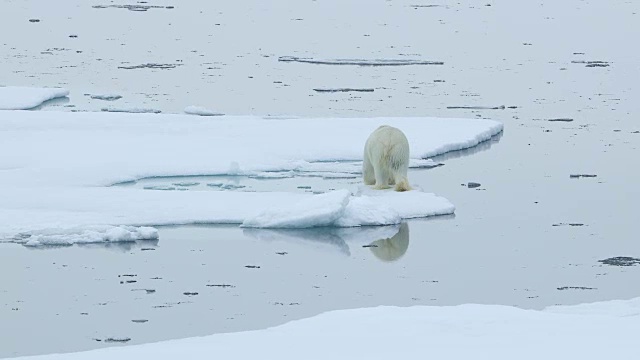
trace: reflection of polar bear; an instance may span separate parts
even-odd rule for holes
[[[366,142],[364,151],[363,174],[365,184],[370,185],[375,185],[375,189],[386,189],[395,184],[395,191],[406,191],[411,190],[407,177],[409,161],[409,144],[407,138],[401,130],[387,125],[382,125],[375,130],[369,137]]]
[[[395,261],[402,257],[407,251],[409,244],[409,228],[408,223],[405,222],[400,225],[400,229],[394,236],[390,238],[373,241],[370,245],[375,245],[370,247],[371,252],[379,259],[383,261],[390,262]]]

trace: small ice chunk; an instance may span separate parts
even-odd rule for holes
[[[218,112],[199,106],[189,106],[184,109],[184,112],[187,114],[203,116],[221,116],[225,114]]]
[[[161,113],[161,110],[154,109],[148,108],[137,108],[133,107],[135,108],[102,108],[101,111],[106,112],[127,113],[152,113],[156,114]]]
[[[283,172],[269,171],[271,172],[261,172],[254,175],[250,175],[249,178],[258,179],[278,179],[291,178],[295,176],[295,173],[291,171]]]
[[[0,87],[0,110],[25,110],[34,108],[49,100],[68,96],[69,90],[61,88],[48,88],[26,87],[6,86],[8,87]]]
[[[117,94],[94,94],[89,96],[92,99],[108,101],[114,101],[122,98],[122,96]]]
[[[293,56],[281,56],[277,61],[286,62],[295,62],[324,65],[345,65],[368,66],[395,66],[418,65],[443,65],[445,62],[437,61],[432,61],[416,59],[326,59],[304,58]]]
[[[199,182],[175,182],[177,183],[173,183],[173,185],[178,186],[185,187],[189,187],[196,186],[200,184]]]
[[[432,168],[444,165],[443,163],[433,161],[432,159],[410,159],[409,166],[409,168]]]
[[[153,186],[145,186],[144,189],[147,190],[159,190],[168,191],[175,190],[177,189],[173,186],[155,185],[151,185]]]

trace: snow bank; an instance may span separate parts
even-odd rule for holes
[[[212,354],[221,358],[246,359],[370,359],[479,359],[504,360],[575,359],[586,360],[626,358],[640,350],[637,335],[640,331],[640,314],[624,315],[632,303],[638,303],[636,299],[598,306],[610,308],[610,312],[574,314],[570,307],[565,312],[534,311],[505,306],[487,305],[464,305],[449,307],[382,307],[337,311],[263,330],[223,334],[133,346],[108,348],[79,353],[48,355],[28,358],[33,360],[134,359],[210,359]]]
[[[198,106],[189,106],[184,109],[185,114],[204,116],[221,116],[225,114],[217,112],[216,112],[207,108]]]
[[[123,242],[131,242],[139,240],[158,240],[158,233],[157,229],[150,227],[116,226],[110,226],[92,226],[81,228],[73,228],[64,230],[58,229],[49,229],[22,233],[15,237],[13,241],[29,246],[51,246],[72,245],[78,243]]]
[[[0,110],[25,110],[34,108],[49,100],[68,96],[69,92],[68,90],[61,88],[49,88],[21,87],[10,86],[6,87],[0,87]]]
[[[256,225],[266,225],[276,203],[283,218],[280,225],[272,218],[272,226],[281,226],[285,221],[314,226],[333,221],[340,227],[398,222],[397,218],[419,217],[452,212],[454,207],[444,199],[417,191],[400,194],[384,192],[357,193],[349,198],[320,204],[318,199],[304,193],[217,191],[156,191],[108,186],[115,183],[149,177],[191,175],[264,175],[268,173],[307,170],[327,174],[345,172],[360,173],[363,144],[372,130],[384,123],[403,129],[409,138],[414,165],[429,165],[417,159],[475,145],[502,131],[502,124],[491,120],[422,118],[294,119],[219,116],[215,122],[196,116],[112,113],[80,113],[0,111],[0,153],[11,155],[0,157],[0,240],[10,238],[20,233],[43,229],[65,229],[94,225],[151,225],[201,223],[229,223],[240,224],[253,218]],[[300,209],[300,202],[309,206],[297,219],[290,217],[292,209]],[[264,217],[255,220],[261,210]]]

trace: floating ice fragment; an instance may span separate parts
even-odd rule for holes
[[[222,113],[213,111],[204,107],[196,106],[189,106],[184,109],[185,114],[204,116],[220,116],[225,115]]]

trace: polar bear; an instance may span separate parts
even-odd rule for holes
[[[387,125],[382,125],[372,132],[365,144],[363,167],[363,176],[365,185],[375,185],[374,189],[385,189],[391,187],[388,185],[395,185],[395,191],[406,191],[411,190],[407,177],[409,161],[409,144],[407,138],[401,130]]]

